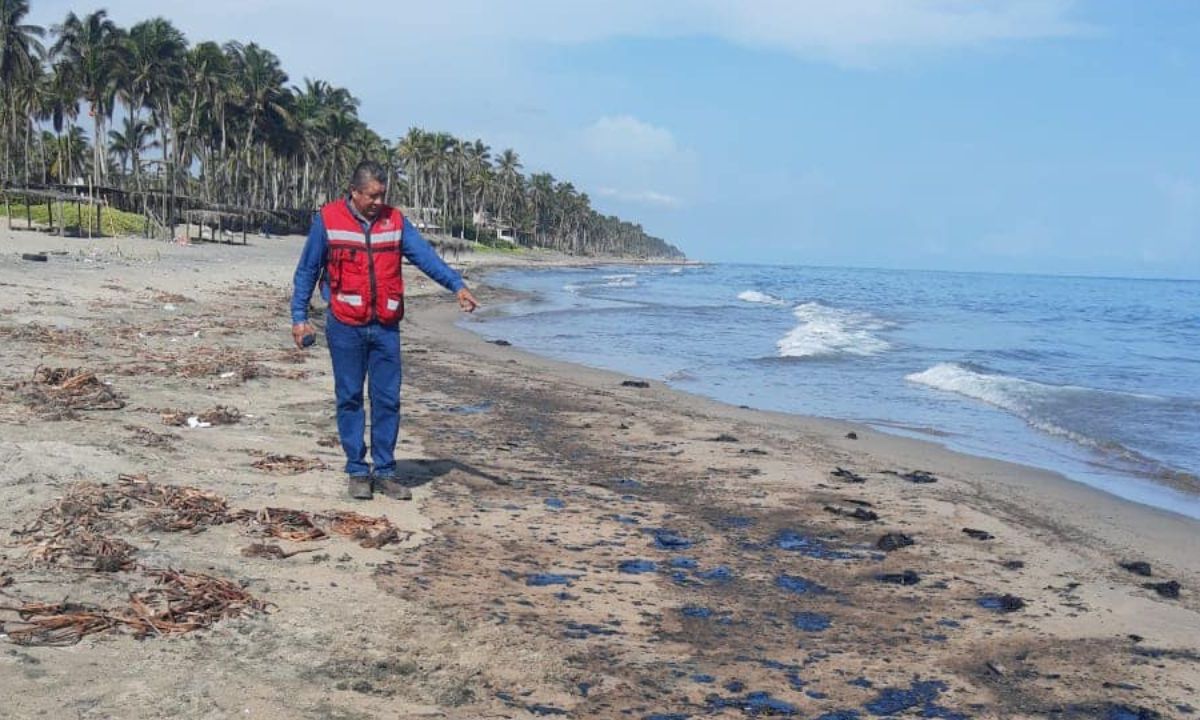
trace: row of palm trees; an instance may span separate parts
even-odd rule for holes
[[[49,29],[27,23],[29,0],[0,0],[0,178],[8,185],[63,183],[84,179],[90,188],[119,188],[140,199],[145,209],[160,201],[168,214],[178,198],[213,205],[291,212],[297,218],[343,191],[350,169],[362,158],[380,159],[394,170],[393,201],[419,220],[465,238],[486,240],[513,235],[518,243],[577,253],[608,253],[647,256],[683,256],[674,246],[644,233],[640,226],[595,212],[586,194],[546,173],[524,176],[519,156],[512,149],[495,153],[481,140],[466,141],[444,133],[412,128],[394,143],[382,137],[358,118],[358,100],[347,90],[310,78],[293,87],[277,56],[257,44],[201,42],[192,46],[170,21],[158,17],[122,29],[101,9],[81,17],[73,13]]]

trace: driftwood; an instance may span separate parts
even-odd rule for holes
[[[144,476],[120,475],[116,484],[80,483],[72,486],[51,506],[42,511],[30,525],[13,533],[20,543],[30,546],[30,560],[80,572],[130,572],[155,581],[152,586],[130,593],[126,606],[113,607],[69,602],[30,602],[0,607],[0,612],[16,613],[18,620],[0,623],[0,630],[14,643],[29,645],[68,645],[100,632],[129,632],[138,637],[166,636],[206,629],[222,619],[268,610],[271,605],[250,595],[234,581],[186,571],[146,567],[134,561],[138,548],[110,533],[122,528],[138,527],[167,532],[197,532],[214,525],[245,522],[267,536],[301,542],[325,539],[333,535],[350,538],[365,548],[380,548],[406,539],[388,519],[346,511],[332,511],[322,514],[284,508],[230,511],[226,498],[196,488],[152,483]],[[284,559],[316,548],[285,551],[277,544],[253,543],[241,551],[244,556]],[[145,510],[141,521],[130,524],[120,517],[134,510]],[[13,583],[11,575],[0,572],[0,588]]]
[[[74,418],[76,410],[113,410],[125,407],[125,403],[112,388],[100,381],[93,372],[80,368],[63,368],[37,367],[31,380],[7,387],[27,405],[48,418],[57,419]]]
[[[186,633],[210,627],[220,620],[239,616],[248,612],[266,612],[271,605],[253,597],[233,581],[202,574],[166,569],[146,569],[145,574],[158,582],[153,587],[131,593],[126,608],[111,608],[71,603],[26,603],[15,607],[1,606],[0,610],[16,612],[21,622],[5,624],[4,630],[12,641],[24,645],[67,645],[76,643],[88,635],[111,630],[128,630],[137,637],[162,636]]]

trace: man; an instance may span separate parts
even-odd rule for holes
[[[462,311],[472,312],[479,304],[456,271],[448,267],[400,211],[384,203],[388,176],[380,164],[365,160],[354,169],[348,196],[326,204],[315,218],[296,269],[291,307],[293,340],[300,349],[312,343],[313,329],[308,320],[308,304],[319,277],[323,296],[328,303],[325,332],[333,366],[338,434],[347,459],[349,495],[356,499],[370,499],[375,489],[397,499],[411,499],[411,492],[397,475],[394,452],[399,430],[401,371],[399,324],[404,311],[402,256],[455,295]],[[371,408],[371,466],[367,464],[364,436],[363,384],[368,377]]]

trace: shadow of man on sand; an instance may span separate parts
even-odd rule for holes
[[[486,480],[499,485],[509,485],[509,480],[483,471],[455,460],[445,459],[397,459],[396,468],[397,475],[402,478],[405,485],[411,488],[415,488],[427,484],[440,477],[454,470],[460,471],[472,476]]]

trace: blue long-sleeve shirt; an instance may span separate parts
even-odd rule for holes
[[[328,235],[319,212],[315,217],[294,275],[291,311],[293,325],[308,321],[308,309],[312,294],[325,267],[328,248]],[[402,230],[401,243],[402,252],[405,258],[436,282],[448,290],[456,292],[465,286],[460,274],[448,266],[405,216]],[[329,299],[328,281],[321,281],[321,296],[327,303]],[[365,233],[370,223],[359,216]]]

